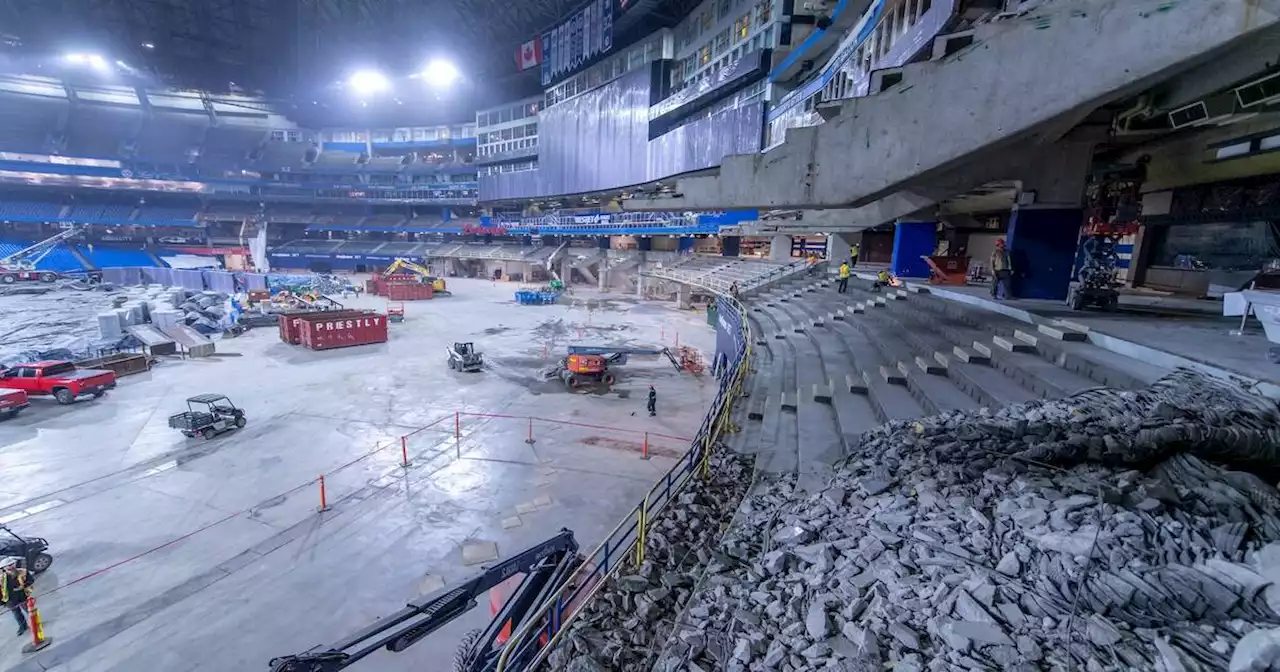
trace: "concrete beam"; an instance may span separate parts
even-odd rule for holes
[[[947,58],[905,66],[903,82],[883,94],[846,101],[835,118],[819,126],[789,130],[784,144],[763,154],[726,157],[717,175],[679,180],[675,198],[624,201],[624,209],[809,208],[846,208],[867,205],[973,160],[976,153],[1006,146],[1047,133],[1061,133],[1062,122],[1142,91],[1233,46],[1239,41],[1277,23],[1280,0],[1209,0],[1171,4],[1162,0],[1079,0],[1068,3],[1053,3],[1023,17],[975,27],[975,44]]]

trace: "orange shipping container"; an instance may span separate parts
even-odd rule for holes
[[[312,350],[323,350],[388,341],[388,325],[386,316],[378,313],[362,313],[364,314],[340,316],[330,319],[298,320],[300,344]]]

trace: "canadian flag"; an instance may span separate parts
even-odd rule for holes
[[[540,37],[536,37],[524,43],[517,52],[516,59],[518,70],[522,71],[536,66],[540,64],[542,59],[542,49]]]

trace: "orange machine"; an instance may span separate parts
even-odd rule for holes
[[[575,389],[592,384],[610,386],[617,380],[614,375],[608,371],[608,364],[605,357],[601,355],[585,354],[570,354],[564,359],[560,372],[560,377],[568,387]]]

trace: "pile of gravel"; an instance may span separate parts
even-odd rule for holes
[[[720,555],[713,550],[750,485],[752,474],[751,460],[724,449],[717,449],[711,460],[711,478],[705,483],[696,477],[653,521],[643,562],[638,568],[625,567],[607,583],[579,615],[566,634],[564,642],[549,656],[550,669],[577,672],[648,670],[659,648],[670,634],[674,617],[686,605],[705,566]]]
[[[1190,372],[1180,371],[1140,392],[1094,391],[1063,400],[1010,407],[997,412],[953,412],[914,422],[895,422],[870,432],[824,490],[804,493],[788,477],[756,486],[710,559],[705,578],[657,658],[656,670],[921,670],[1152,669],[1175,670],[1264,669],[1280,656],[1280,639],[1263,630],[1280,624],[1280,494],[1272,485],[1280,467],[1280,420],[1274,404]],[[597,644],[616,649],[618,638],[646,639],[654,616],[620,608],[604,620]],[[642,669],[625,659],[607,669]]]

